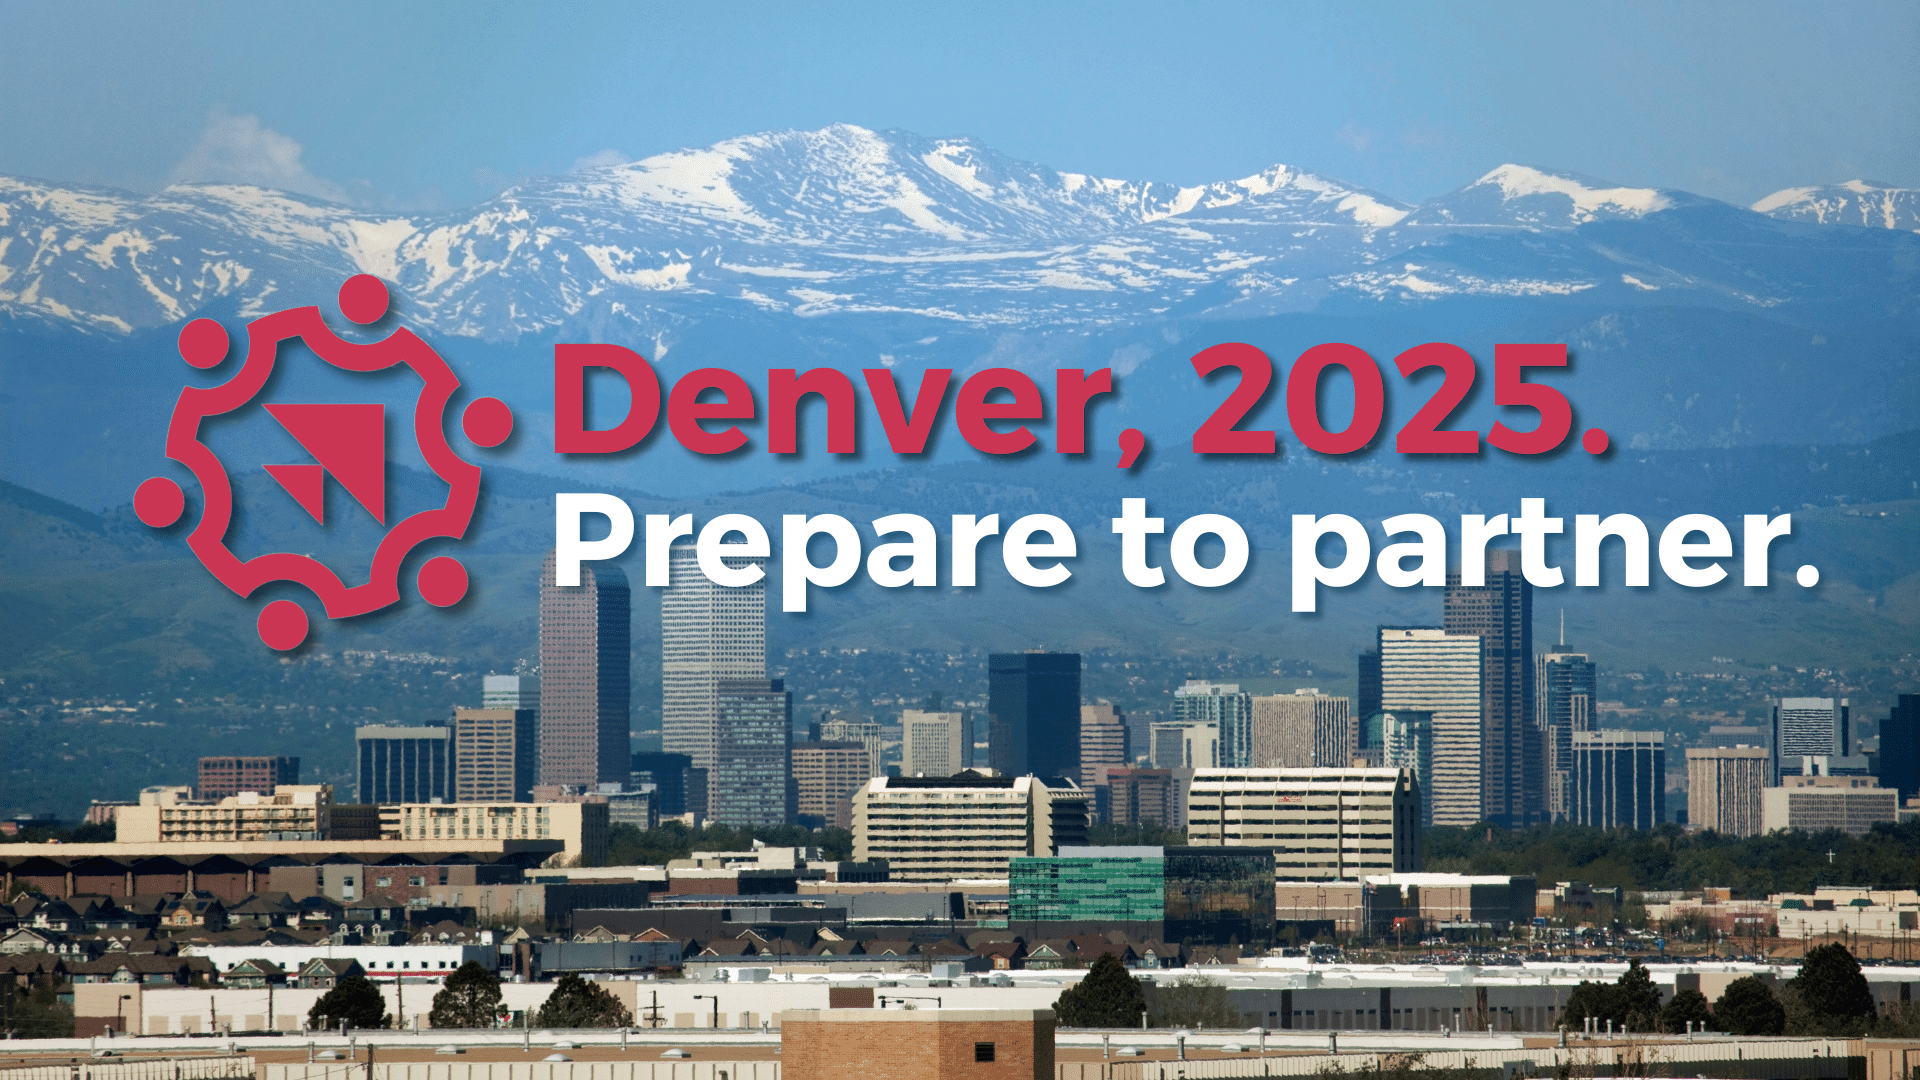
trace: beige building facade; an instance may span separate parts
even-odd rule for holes
[[[934,712],[909,709],[901,713],[902,744],[900,772],[906,776],[946,777],[968,768],[971,748],[964,714],[958,711]]]
[[[1767,833],[1785,829],[1812,832],[1833,829],[1853,835],[1865,835],[1875,823],[1896,823],[1899,803],[1898,790],[1878,787],[1876,778],[1860,776],[1782,776],[1782,786],[1766,788],[1762,793],[1762,830]]]
[[[1686,752],[1688,776],[1688,825],[1732,837],[1750,837],[1763,833],[1762,793],[1766,787],[1769,757],[1765,748],[1737,747],[1733,748],[1689,748]]]
[[[610,808],[604,800],[554,803],[507,802],[503,803],[403,804],[380,807],[381,839],[445,844],[452,847],[476,841],[559,840],[566,846],[557,860],[577,865],[594,865],[606,859]]]
[[[1088,823],[1087,793],[1068,782],[1067,788],[1052,788],[1035,777],[966,776],[945,778],[875,777],[861,786],[853,798],[854,861],[862,863],[882,858],[889,863],[893,881],[945,881],[980,878],[1006,878],[1013,856],[1054,856],[1060,847],[1085,845]]]
[[[1350,698],[1318,694],[1316,690],[1298,690],[1290,694],[1253,697],[1251,711],[1251,754],[1248,764],[1254,768],[1348,768],[1357,750]]]
[[[1188,796],[1186,817],[1188,844],[1274,848],[1277,877],[1286,880],[1355,879],[1367,876],[1418,871],[1421,810],[1419,787],[1408,769],[1213,769],[1196,771]]]
[[[214,801],[193,801],[187,788],[160,788],[143,792],[140,805],[120,807],[116,815],[116,839],[124,843],[184,843],[189,842],[244,843],[258,841],[327,840],[332,826],[333,788],[329,785],[280,785],[272,796],[246,791]]]

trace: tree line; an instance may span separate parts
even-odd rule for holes
[[[1530,875],[1542,882],[1578,880],[1601,886],[1640,890],[1694,890],[1707,885],[1726,886],[1748,896],[1811,891],[1817,886],[1845,885],[1875,888],[1909,888],[1920,876],[1920,822],[1875,825],[1869,833],[1856,837],[1833,831],[1811,834],[1795,831],[1740,839],[1711,832],[1690,832],[1670,822],[1650,830],[1608,829],[1566,824],[1516,830],[1489,829],[1485,826],[1431,828],[1423,837],[1423,864],[1428,871],[1499,875]]]

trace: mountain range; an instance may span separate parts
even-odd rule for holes
[[[1908,234],[1920,226],[1920,192],[1863,183],[1782,191],[1745,210],[1681,191],[1623,186],[1547,169],[1502,164],[1468,186],[1415,205],[1284,164],[1235,180],[1192,186],[1098,178],[1013,160],[975,142],[837,125],[820,130],[765,133],[517,185],[473,209],[437,214],[378,214],[250,186],[181,184],[149,196],[0,177],[0,309],[11,317],[121,333],[175,323],[224,298],[244,317],[364,271],[401,287],[409,321],[441,334],[501,341],[615,331],[668,348],[687,319],[734,314],[907,314],[976,328],[1105,327],[1189,314],[1246,315],[1459,298],[1563,297],[1630,306],[1693,304],[1757,311],[1837,303],[1849,310],[1911,300],[1913,237],[1804,231],[1798,223],[1849,224]],[[1841,289],[1824,273],[1838,257],[1860,264]]]

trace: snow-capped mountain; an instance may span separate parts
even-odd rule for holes
[[[1778,218],[1829,224],[1843,224],[1908,231],[1920,231],[1920,190],[1855,179],[1836,185],[1782,189],[1753,204],[1752,210]]]
[[[1700,211],[1712,232],[1766,219],[1688,193],[1622,186],[1511,164],[1417,208],[1295,167],[1275,166],[1243,179],[1192,186],[1095,178],[1017,161],[971,142],[838,125],[818,131],[762,133],[574,175],[530,180],[473,209],[441,214],[381,215],[241,185],[179,185],[149,196],[0,178],[0,309],[20,320],[124,333],[174,323],[219,300],[245,316],[329,291],[347,274],[369,271],[399,285],[408,319],[442,334],[505,340],[614,328],[656,341],[705,316],[898,315],[1008,329],[1124,326],[1180,314],[1301,312],[1339,303],[1425,303],[1455,297],[1633,297],[1681,292],[1713,304],[1772,306],[1793,301],[1799,282],[1778,263],[1702,264],[1696,242],[1672,246],[1668,212]],[[1634,227],[1600,241],[1589,233],[1615,226]]]

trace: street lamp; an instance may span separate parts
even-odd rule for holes
[[[123,1034],[125,1033],[124,1016],[124,1004],[132,999],[132,995],[122,994],[118,998],[116,1017],[116,1026],[115,1030]]]
[[[712,1001],[712,1018],[711,1029],[718,1030],[718,1001],[717,994],[713,995],[697,995],[693,995],[694,1000],[700,1000],[704,999]]]

